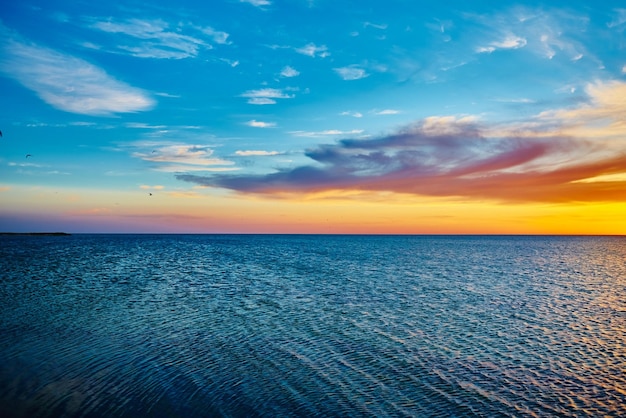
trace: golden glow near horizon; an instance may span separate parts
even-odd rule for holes
[[[152,196],[146,190],[116,192],[104,190],[92,191],[75,189],[53,190],[41,187],[28,190],[16,187],[5,187],[0,194],[9,204],[4,204],[0,215],[10,214],[31,215],[55,221],[68,232],[121,232],[252,233],[333,233],[366,234],[593,234],[626,235],[626,203],[545,204],[541,203],[506,204],[485,201],[472,201],[460,199],[423,197],[389,193],[326,193],[310,196],[273,198],[232,194],[217,196],[202,190],[183,192],[163,189],[151,190]],[[41,206],[46,208],[46,213],[39,216]]]

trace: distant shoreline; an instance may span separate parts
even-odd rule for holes
[[[9,235],[15,235],[36,236],[67,236],[71,235],[70,233],[60,232],[0,232],[0,236]]]

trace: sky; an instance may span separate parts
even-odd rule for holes
[[[43,231],[133,233],[337,233],[380,234],[626,234],[626,6],[623,2],[557,1],[544,2],[371,0],[263,0],[95,1],[28,0],[1,2],[0,11],[0,231],[21,232]]]

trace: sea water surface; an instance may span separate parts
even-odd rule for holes
[[[0,236],[0,417],[272,417],[591,416],[626,416],[626,237],[211,235],[81,235],[66,236]]]

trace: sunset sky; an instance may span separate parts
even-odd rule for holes
[[[477,2],[464,1],[272,0],[86,1],[28,0],[1,2],[0,13],[0,231],[265,233],[548,234],[626,234],[626,5],[623,1]]]

